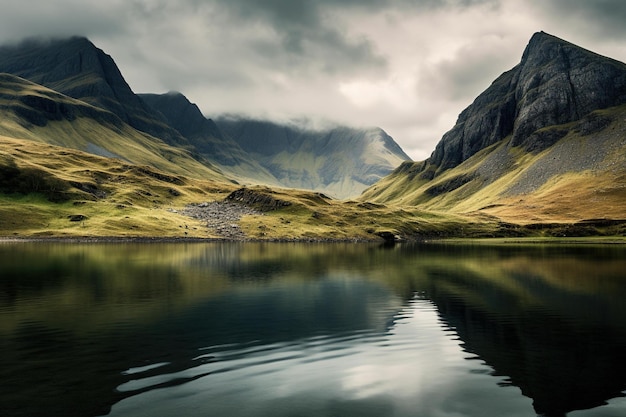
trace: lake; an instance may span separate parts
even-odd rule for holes
[[[626,416],[626,248],[620,245],[576,246],[542,245],[508,246],[424,244],[387,246],[364,244],[195,243],[120,244],[32,243],[0,243],[0,416],[27,416],[232,416],[342,416],[452,417],[475,416]]]

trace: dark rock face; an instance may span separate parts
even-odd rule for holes
[[[223,134],[212,120],[204,117],[197,105],[191,102],[183,94],[176,92],[171,92],[164,94],[139,94],[139,97],[143,99],[149,106],[159,111],[172,126],[187,138],[205,136],[209,135],[219,139],[223,139]]]
[[[467,108],[461,113],[455,126],[445,134],[428,161],[437,167],[437,172],[455,167],[482,149],[512,135],[512,146],[522,146],[535,151],[547,148],[559,139],[558,134],[533,134],[540,129],[579,120],[592,111],[626,103],[626,64],[601,56],[545,33],[541,32],[534,35],[523,54],[520,64],[502,75]],[[545,139],[546,143],[536,143]]]

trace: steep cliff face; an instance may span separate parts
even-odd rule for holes
[[[512,135],[512,146],[520,146],[537,151],[547,148],[560,138],[558,132],[536,132],[546,127],[577,121],[592,111],[618,105],[626,102],[626,65],[596,54],[541,31],[533,36],[523,54],[520,64],[502,75],[466,109],[461,113],[455,126],[445,134],[428,161],[432,170],[438,174],[458,165],[483,149]]]

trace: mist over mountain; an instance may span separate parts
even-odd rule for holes
[[[140,94],[141,98],[150,106],[164,116],[168,123],[183,135],[200,155],[218,164],[224,172],[244,182],[254,181],[259,183],[290,188],[306,189],[323,192],[338,198],[357,197],[364,189],[390,173],[401,163],[410,159],[393,139],[380,128],[362,129],[340,126],[324,129],[314,129],[287,123],[280,124],[274,122],[236,117],[220,117],[214,121],[204,116],[199,108],[180,93],[172,92],[164,94]]]
[[[355,128],[339,126],[316,130],[292,124],[280,124],[269,121],[233,117],[216,119],[217,124],[221,130],[273,174],[280,183],[289,187],[322,190],[339,197],[357,196],[367,187],[387,175],[401,163],[410,159],[392,138],[380,128]]]
[[[20,44],[0,47],[0,73],[12,74],[104,111],[88,114],[81,113],[81,118],[93,117],[98,122],[124,124],[189,153],[190,157],[212,169],[219,168],[224,175],[239,182],[316,190],[341,198],[356,196],[365,188],[389,173],[408,157],[393,140],[380,129],[376,133],[345,127],[329,132],[299,134],[296,142],[282,142],[286,130],[290,136],[296,136],[291,127],[275,125],[274,131],[245,129],[246,135],[233,134],[233,128],[225,135],[221,127],[203,115],[200,109],[180,93],[136,95],[127,83],[113,59],[84,37],[75,37],[67,39],[25,41]],[[84,145],[97,142],[85,137],[80,149],[128,159],[124,154],[100,145],[96,147]],[[60,139],[53,143],[66,145],[72,141]],[[41,110],[31,106],[31,117]],[[59,106],[48,101],[43,106]],[[224,123],[223,127],[231,128],[233,123]],[[46,141],[47,136],[43,135],[38,139]],[[66,104],[60,107],[61,111],[66,108]],[[269,132],[277,137],[268,137]]]
[[[526,221],[548,217],[555,220],[571,219],[587,215],[601,217],[626,217],[622,204],[626,196],[626,141],[624,136],[626,108],[626,64],[604,57],[540,31],[532,37],[519,64],[499,77],[461,113],[454,127],[442,137],[430,158],[422,162],[402,164],[394,173],[366,191],[363,198],[381,202],[400,202],[463,212],[478,212]],[[598,201],[595,205],[582,206],[579,201]]]
[[[213,120],[206,118],[196,104],[190,102],[181,92],[170,92],[165,94],[143,94],[139,95],[149,106],[163,116],[167,123],[183,135],[193,149],[195,153],[219,166],[226,174],[243,182],[249,182],[253,177],[256,182],[268,185],[280,185],[276,178],[263,167],[234,141],[220,130]]]

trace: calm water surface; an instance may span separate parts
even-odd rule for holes
[[[402,245],[391,248],[350,244],[47,244],[0,244],[0,416],[302,416],[433,416],[626,416],[626,247],[538,246],[490,248],[486,247]]]

